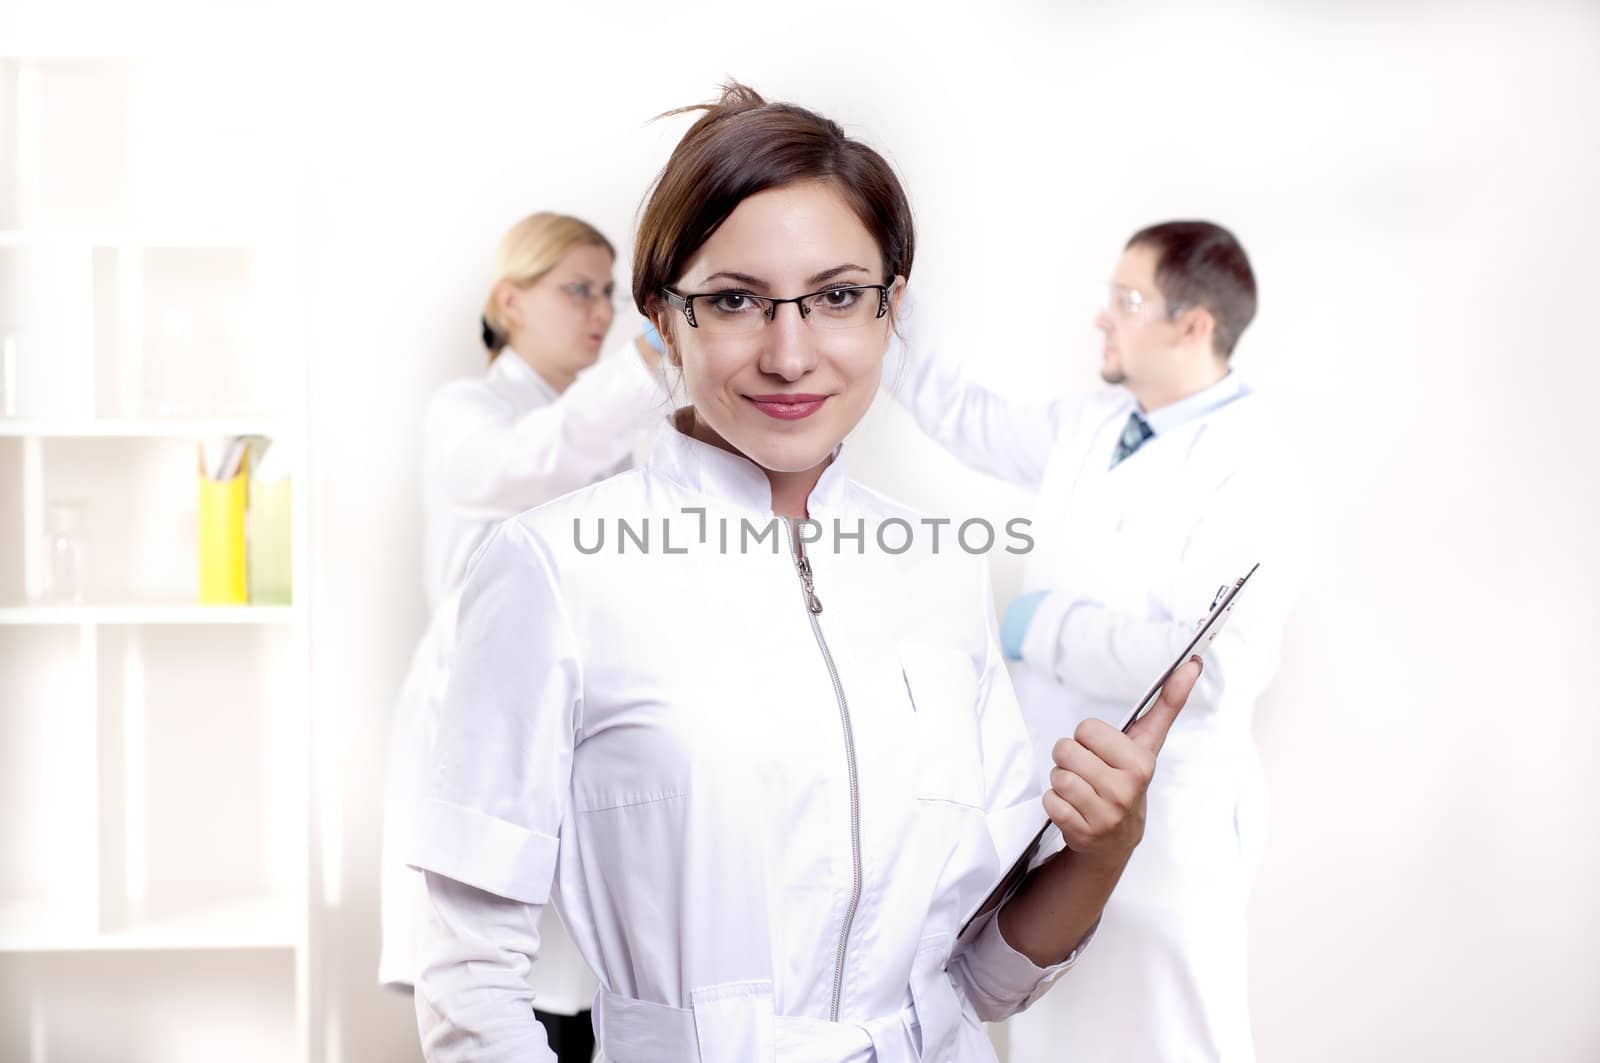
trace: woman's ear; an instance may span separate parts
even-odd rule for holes
[[[892,280],[894,288],[889,298],[889,310],[890,328],[896,335],[900,333],[900,325],[904,319],[904,315],[910,312],[914,306],[914,301],[906,304],[905,299],[907,282],[904,277],[897,275]]]
[[[502,280],[496,286],[494,293],[494,301],[499,312],[501,321],[508,333],[512,330],[520,328],[523,324],[517,298],[520,290],[509,280]]]
[[[658,299],[652,299],[647,306],[647,316],[656,329],[665,348],[663,358],[673,367],[681,369],[682,363],[675,339],[674,328],[676,315]]]

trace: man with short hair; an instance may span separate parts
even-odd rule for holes
[[[1207,652],[1204,673],[1170,736],[1148,796],[1146,830],[1070,983],[1011,1021],[1012,1059],[1023,1061],[1067,1058],[1098,1063],[1253,1059],[1247,1004],[1245,908],[1262,838],[1265,791],[1250,729],[1254,706],[1276,670],[1283,627],[1310,569],[1314,524],[1304,476],[1291,459],[1263,398],[1231,370],[1230,358],[1256,307],[1256,281],[1243,249],[1229,231],[1203,220],[1152,225],[1130,238],[1112,274],[1108,300],[1094,321],[1104,335],[1103,390],[1045,403],[1013,401],[971,383],[937,345],[915,307],[902,306],[903,363],[885,370],[891,391],[926,432],[968,465],[1039,492],[1021,593],[1003,612],[1001,638],[1043,771],[1070,774],[1058,742],[1090,716],[1119,724],[1191,636],[1219,589],[1262,562],[1220,637]]]

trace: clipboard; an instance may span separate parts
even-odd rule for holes
[[[1225,584],[1219,588],[1208,614],[1197,626],[1196,633],[1130,712],[1120,728],[1124,734],[1155,705],[1164,685],[1185,661],[1209,647],[1222,630],[1242,589],[1261,566],[1257,562],[1246,574],[1231,585]],[[1039,829],[991,891],[963,923],[957,937],[958,943],[966,939],[970,931],[992,912],[999,908],[1021,884],[1028,874],[1031,862],[1052,823],[1047,817],[1044,826]]]

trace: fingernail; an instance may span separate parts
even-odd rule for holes
[[[1197,655],[1192,655],[1190,660],[1197,664],[1203,673],[1204,664],[1203,660]]]

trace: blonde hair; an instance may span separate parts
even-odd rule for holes
[[[575,217],[549,212],[539,212],[522,219],[503,236],[496,254],[495,275],[485,302],[482,318],[482,337],[491,361],[510,340],[509,331],[496,304],[495,292],[503,281],[521,288],[525,288],[539,280],[572,248],[580,246],[604,247],[614,260],[616,253],[614,247],[596,228]]]

